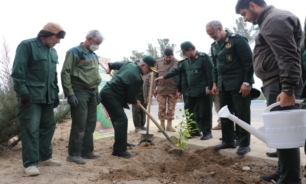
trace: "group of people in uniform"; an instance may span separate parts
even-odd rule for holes
[[[189,41],[183,42],[180,46],[184,59],[180,61],[175,60],[172,48],[165,49],[163,58],[157,61],[152,56],[146,56],[135,62],[121,62],[109,63],[105,70],[107,74],[114,70],[119,70],[100,92],[97,88],[101,81],[99,73],[99,61],[95,52],[104,39],[98,30],[88,31],[85,41],[67,51],[61,74],[61,78],[63,90],[71,109],[72,124],[69,140],[67,161],[79,164],[84,164],[86,159],[97,159],[101,156],[94,152],[93,133],[96,124],[97,112],[97,105],[101,102],[109,114],[115,131],[115,137],[112,155],[128,159],[132,156],[127,150],[127,132],[128,120],[124,110],[132,103],[135,131],[145,130],[145,116],[137,108],[141,103],[144,107],[151,96],[147,95],[149,90],[150,73],[154,71],[153,95],[157,97],[159,105],[158,116],[163,129],[171,132],[175,131],[172,124],[177,99],[182,95],[184,100],[184,108],[192,114],[191,119],[197,124],[193,124],[189,139],[200,135],[202,140],[208,140],[212,138],[212,103],[215,95],[220,98],[220,107],[228,106],[229,110],[242,120],[250,124],[250,107],[251,101],[254,96],[252,92],[253,76],[254,72],[263,83],[262,91],[267,100],[267,106],[279,100],[280,106],[277,110],[289,109],[294,107],[295,99],[300,97],[302,88],[300,43],[302,39],[302,31],[299,19],[290,12],[268,6],[264,0],[238,0],[236,7],[236,13],[241,15],[245,21],[259,25],[260,32],[255,41],[255,47],[252,53],[246,37],[225,30],[220,21],[209,21],[206,26],[206,32],[214,41],[211,45],[211,56],[205,53],[197,51],[195,46]],[[51,22],[45,25],[35,38],[22,41],[17,48],[12,71],[12,77],[18,100],[18,117],[21,131],[23,164],[25,173],[31,176],[39,174],[38,163],[50,166],[60,166],[61,162],[52,157],[52,145],[51,141],[55,130],[54,109],[59,103],[59,91],[56,66],[58,59],[56,51],[53,47],[65,37],[65,31],[59,24]],[[276,181],[280,184],[300,184],[300,156],[299,147],[290,149],[277,149],[279,164],[278,170],[273,174],[260,177],[266,181]],[[215,146],[215,150],[237,148],[236,154],[245,155],[250,151],[250,134],[239,126],[234,127],[234,123],[226,118],[221,118],[222,136],[222,143]]]

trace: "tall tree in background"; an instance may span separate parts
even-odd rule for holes
[[[174,51],[176,44],[170,44],[170,43],[169,39],[165,38],[167,39],[157,39],[158,43],[157,51],[156,48],[152,43],[148,43],[148,47],[146,51],[146,53],[142,52],[138,52],[137,50],[133,50],[132,53],[132,54],[129,58],[125,57],[122,59],[125,61],[135,61],[135,59],[140,58],[141,58],[145,55],[149,55],[156,58],[157,59],[159,59],[163,57],[163,53],[166,48],[171,47]]]
[[[247,23],[244,21],[242,17],[238,17],[240,18],[236,19],[236,27],[233,27],[234,32],[227,28],[226,29],[230,30],[230,31],[245,37],[247,38],[250,44],[252,44],[255,40],[255,39],[259,32],[259,27],[255,27],[253,24],[251,27],[248,27]]]

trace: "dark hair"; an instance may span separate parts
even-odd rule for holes
[[[166,48],[164,51],[164,55],[167,56],[173,56],[173,52],[172,48]]]
[[[265,0],[238,0],[238,1],[235,8],[236,12],[236,14],[239,14],[240,12],[240,10],[245,9],[249,9],[249,3],[252,2],[261,7],[267,6],[266,5],[266,4]]]

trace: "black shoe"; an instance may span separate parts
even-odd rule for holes
[[[82,153],[81,157],[87,159],[97,159],[101,157],[100,155],[93,152],[89,152],[91,153]]]
[[[198,136],[198,137],[202,136],[201,132],[197,131],[194,132],[190,134],[193,138],[194,137]]]
[[[218,150],[230,148],[236,148],[235,144],[234,143],[230,144],[227,143],[223,143],[215,146],[215,150]]]
[[[250,147],[249,146],[245,147],[240,146],[236,152],[238,155],[244,155],[251,151]]]
[[[235,144],[236,146],[240,146],[240,141],[239,140],[235,140]]]
[[[202,140],[208,140],[212,138],[213,138],[212,134],[210,134],[206,135],[204,137],[204,135],[199,139]]]
[[[135,145],[130,143],[127,143],[127,146],[130,147],[135,147]]]
[[[279,174],[275,173],[274,174],[268,175],[259,176],[261,177],[259,178],[265,181],[270,182],[274,181],[277,182],[279,180],[280,176]]]
[[[128,158],[127,159],[131,157],[131,154],[129,152],[125,151],[120,152],[114,151],[113,150],[112,155],[115,156],[124,158]]]
[[[143,130],[147,130],[147,127],[144,126],[139,129]]]
[[[138,128],[137,126],[134,131],[135,131],[135,133],[139,132],[140,130],[139,126]]]
[[[278,156],[277,152],[266,152],[266,155],[269,157],[278,157]]]

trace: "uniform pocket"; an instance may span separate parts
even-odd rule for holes
[[[33,100],[43,100],[43,98],[45,95],[45,83],[37,82],[27,82],[26,84],[28,88],[30,94]]]
[[[34,60],[30,61],[29,66],[31,69],[31,70],[36,71],[40,71],[44,70],[45,72],[46,68],[47,62],[48,61],[46,56],[41,55],[37,53],[33,53],[33,59]]]

